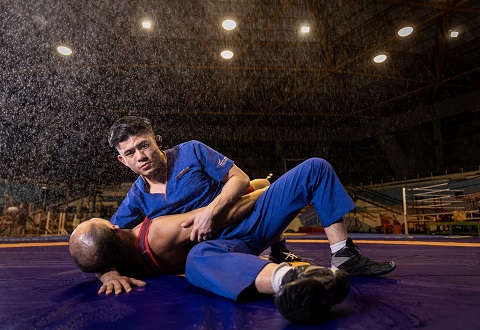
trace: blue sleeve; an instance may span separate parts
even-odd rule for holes
[[[110,221],[113,224],[118,226],[123,229],[129,229],[133,228],[144,220],[145,216],[140,208],[136,207],[136,202],[131,189],[127,194],[127,195],[120,205],[117,211],[113,216]]]
[[[219,182],[222,180],[235,163],[232,160],[223,155],[212,148],[198,141],[193,140],[192,143],[194,152],[197,158],[204,168],[210,177]]]

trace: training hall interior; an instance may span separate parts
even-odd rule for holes
[[[478,329],[477,311],[480,307],[480,2],[469,0],[341,0],[337,1],[293,0],[137,0],[5,0],[0,3],[0,283],[0,329],[346,329]],[[123,116],[148,117],[165,150],[192,139],[202,142],[229,158],[252,179],[268,179],[271,183],[309,158],[323,158],[331,164],[356,207],[343,217],[348,233],[363,254],[375,260],[394,260],[396,270],[376,278],[351,278],[350,293],[344,301],[332,307],[319,324],[293,324],[280,315],[270,295],[248,302],[232,301],[191,285],[182,273],[149,278],[145,287],[136,287],[129,293],[106,295],[97,293],[101,283],[94,275],[78,270],[70,255],[67,242],[75,227],[92,218],[111,219],[138,175],[117,160],[117,151],[109,146],[107,137],[110,126]],[[307,263],[330,267],[330,245],[314,206],[306,205],[283,231],[289,248]],[[268,257],[268,249],[260,257]]]

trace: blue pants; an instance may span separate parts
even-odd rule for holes
[[[313,158],[304,162],[283,175],[271,185],[256,203],[252,213],[242,221],[225,229],[215,239],[202,242],[196,245],[189,253],[186,265],[186,277],[193,284],[222,296],[236,300],[243,291],[253,284],[258,274],[269,262],[258,257],[262,252],[277,240],[280,235],[300,211],[305,206],[312,204],[318,214],[323,227],[327,227],[336,222],[355,207],[351,199],[340,182],[331,165],[323,159]]]

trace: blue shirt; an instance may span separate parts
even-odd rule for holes
[[[141,223],[146,216],[151,219],[163,215],[184,213],[208,205],[221,191],[223,187],[222,180],[234,164],[231,160],[201,142],[193,140],[183,143],[165,151],[167,162],[167,173],[166,194],[148,192],[143,178],[139,176],[132,186],[127,195],[110,221],[122,228],[132,228]]]

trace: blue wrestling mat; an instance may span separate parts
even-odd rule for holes
[[[456,237],[352,234],[352,238],[361,249],[361,253],[378,260],[395,260],[398,269],[386,276],[372,279],[352,278],[351,292],[345,301],[335,306],[322,323],[314,326],[301,326],[291,324],[278,313],[271,298],[265,297],[259,300],[245,303],[231,301],[190,285],[183,276],[161,276],[147,280],[147,286],[126,294],[105,296],[97,294],[99,282],[93,275],[80,272],[72,262],[65,241],[3,241],[0,245],[0,329],[7,329],[356,329],[477,329],[479,324],[477,313],[480,306],[480,239]],[[289,247],[309,262],[321,265],[329,265],[329,248],[324,235],[318,235],[287,236]]]

